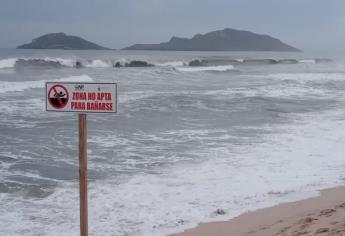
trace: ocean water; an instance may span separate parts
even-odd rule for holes
[[[78,183],[77,114],[49,113],[45,111],[45,95],[44,86],[46,81],[60,81],[117,82],[119,98],[118,115],[88,114],[89,214],[89,230],[91,236],[124,235],[161,236],[195,226],[201,222],[225,220],[247,211],[317,195],[320,189],[344,184],[345,118],[345,57],[329,55],[300,53],[175,52],[18,50],[8,50],[2,49],[0,56],[0,235],[52,235],[67,236],[79,234],[79,190]],[[133,60],[144,60],[156,66],[144,68],[113,68],[115,62],[125,63]],[[209,66],[189,67],[187,63],[194,59],[206,60]],[[272,64],[265,59],[296,59]],[[222,208],[227,214],[220,216],[213,212]],[[81,62],[82,68],[73,67],[77,61]]]

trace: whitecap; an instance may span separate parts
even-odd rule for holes
[[[9,59],[4,59],[0,60],[0,69],[11,68],[13,68],[17,60],[16,58],[7,58]]]
[[[314,59],[303,59],[298,61],[301,63],[308,63],[315,64],[316,62],[316,60]]]
[[[179,71],[186,72],[193,72],[210,71],[217,71],[222,72],[232,70],[234,70],[234,66],[230,65],[225,65],[223,66],[215,66],[197,67],[177,67],[175,68]]]
[[[109,63],[105,61],[97,59],[95,60],[93,60],[89,63],[84,66],[88,67],[97,68],[101,68],[112,67],[111,63]]]
[[[177,67],[181,67],[185,65],[186,64],[182,61],[169,61],[167,62],[156,64],[158,66],[164,66]]]
[[[12,82],[6,81],[0,82],[0,93],[15,92],[17,92],[35,88],[43,88],[48,80],[37,80],[39,81],[34,81],[16,82]],[[92,78],[87,75],[83,74],[85,75],[73,76],[65,77],[58,80],[55,81],[57,82],[92,82],[93,80]]]

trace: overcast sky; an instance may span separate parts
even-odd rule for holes
[[[136,43],[155,43],[169,40],[172,35],[190,37],[197,33],[205,33],[209,31],[226,28],[243,29],[276,37],[289,44],[307,51],[345,51],[345,0],[0,0],[0,48],[13,48],[19,44],[30,42],[32,38],[48,33],[59,32],[80,36],[107,47],[120,48]]]

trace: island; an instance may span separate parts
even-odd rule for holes
[[[64,33],[51,33],[39,37],[34,39],[33,39],[31,43],[21,45],[16,48],[19,49],[52,49],[75,50],[104,50],[109,49],[101,46],[86,40],[82,38],[77,36],[67,35]]]
[[[171,41],[157,44],[137,44],[125,48],[122,50],[154,50],[177,51],[268,51],[299,52],[300,50],[268,35],[262,35],[250,32],[250,31],[239,30],[228,28],[224,28],[226,29],[214,31],[204,34],[197,34],[191,38],[172,37]]]

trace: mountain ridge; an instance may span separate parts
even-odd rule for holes
[[[225,29],[213,31],[203,34],[196,34],[191,38],[186,38],[173,36],[168,42],[166,42],[155,44],[136,44],[125,48],[122,50],[155,50],[178,51],[276,51],[297,52],[302,51],[275,38],[268,35],[254,33],[249,31],[226,28]]]

